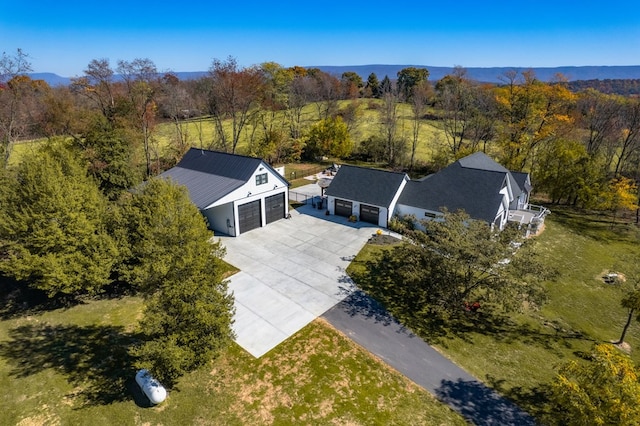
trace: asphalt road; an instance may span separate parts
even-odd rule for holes
[[[377,302],[360,291],[356,291],[324,314],[324,318],[337,329],[416,383],[435,395],[437,399],[447,404],[475,425],[535,425],[533,418],[514,404],[453,363],[403,326],[394,318]]]

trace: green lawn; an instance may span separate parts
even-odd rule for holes
[[[541,417],[545,410],[544,388],[553,378],[557,368],[561,363],[578,358],[583,353],[589,351],[594,343],[614,341],[618,338],[626,318],[626,312],[619,305],[622,294],[621,286],[605,284],[600,278],[603,271],[611,268],[623,273],[626,265],[621,261],[626,253],[638,253],[638,231],[634,226],[622,225],[610,226],[610,219],[576,213],[566,209],[552,208],[552,214],[546,220],[546,230],[537,237],[538,247],[545,262],[557,268],[561,275],[545,284],[549,294],[549,300],[540,311],[528,311],[506,315],[469,315],[468,319],[452,324],[434,323],[394,304],[394,299],[376,289],[368,287],[364,264],[381,250],[389,249],[381,246],[366,246],[347,271],[370,293],[386,301],[388,308],[411,328],[465,369],[514,400],[534,415]],[[640,366],[640,325],[634,321],[625,340],[634,348],[631,355],[636,364]]]
[[[126,424],[212,424],[218,425],[307,424],[403,424],[464,425],[462,418],[437,401],[429,394],[375,358],[321,320],[317,320],[257,361],[235,344],[209,365],[183,377],[161,405],[150,408],[132,378],[135,372],[124,348],[136,340],[136,325],[143,308],[142,300],[133,296],[118,299],[93,301],[68,308],[13,316],[0,321],[0,385],[2,389],[0,425],[61,424],[121,425]]]

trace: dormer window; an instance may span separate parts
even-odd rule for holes
[[[267,173],[262,173],[264,174],[260,174],[256,175],[256,185],[260,185],[268,183],[268,177]]]

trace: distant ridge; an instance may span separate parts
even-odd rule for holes
[[[539,80],[547,82],[554,80],[557,74],[561,74],[570,81],[618,79],[640,79],[640,65],[634,66],[574,66],[552,67],[489,67],[485,68],[475,67],[465,68],[470,79],[482,82],[495,83],[502,82],[501,77],[508,71],[515,70],[520,71],[533,70]],[[386,76],[394,80],[397,76],[397,72],[404,68],[410,67],[425,68],[429,70],[429,80],[434,82],[453,72],[454,67],[442,67],[419,65],[393,65],[373,64],[371,65],[337,66],[309,66],[305,68],[318,68],[328,73],[338,76],[347,71],[353,71],[366,80],[371,73],[375,73],[380,80]],[[70,78],[59,76],[53,73],[33,73],[29,76],[34,79],[42,79],[52,86],[66,85],[70,84]],[[206,75],[207,71],[194,71],[192,72],[176,72],[175,75],[182,80],[196,79]]]
[[[548,82],[554,80],[557,74],[561,74],[570,81],[585,80],[626,79],[640,79],[640,65],[636,66],[574,66],[552,67],[490,67],[486,68],[474,67],[465,67],[468,78],[481,82],[498,83],[502,82],[501,77],[508,71],[515,70],[520,71],[533,70],[538,80]],[[331,74],[339,75],[349,70],[357,73],[365,80],[373,71],[380,80],[386,75],[393,79],[397,77],[397,72],[404,68],[410,67],[425,68],[429,70],[429,80],[434,82],[453,72],[454,67],[442,67],[418,65],[363,65],[359,66],[320,66],[314,67]]]

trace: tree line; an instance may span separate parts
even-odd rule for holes
[[[430,83],[428,69],[407,67],[394,76],[380,79],[372,72],[365,81],[353,71],[335,77],[322,71],[295,66],[286,68],[272,62],[246,67],[239,66],[235,58],[214,59],[206,76],[184,82],[171,73],[160,73],[150,59],[118,60],[114,68],[107,59],[93,59],[80,77],[74,78],[69,87],[51,87],[26,75],[31,70],[27,55],[19,49],[15,54],[3,54],[0,63],[0,160],[6,165],[15,142],[31,138],[69,138],[80,149],[104,192],[111,196],[175,164],[190,146],[254,155],[275,163],[330,157],[370,161],[411,172],[418,163],[426,163],[416,155],[420,147],[430,146],[433,154],[428,169],[434,170],[477,150],[486,151],[511,170],[532,172],[538,190],[548,193],[552,202],[562,202],[589,208],[614,209],[621,189],[632,194],[640,174],[640,99],[585,89],[575,94],[561,75],[553,84],[538,81],[533,72],[508,71],[502,77],[502,84],[481,84],[469,79],[461,66],[434,84]],[[365,138],[359,136],[363,108],[375,110],[374,134]],[[171,123],[173,130],[169,147],[159,147],[158,123]],[[428,125],[438,130],[426,141],[421,132]],[[202,123],[210,123],[214,130],[213,136],[205,135]],[[315,112],[310,119],[307,111],[311,106]]]

